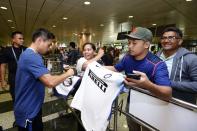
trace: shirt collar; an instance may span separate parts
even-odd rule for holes
[[[161,59],[165,61],[168,60],[173,59],[175,57],[176,53],[175,53],[172,55],[166,58],[163,52],[162,52],[160,56]]]

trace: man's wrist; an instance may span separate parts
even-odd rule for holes
[[[96,59],[97,60],[99,60],[102,56],[99,54],[97,54]]]
[[[153,83],[149,80],[148,79],[145,85],[145,88],[148,90],[152,90],[154,87],[154,83]]]

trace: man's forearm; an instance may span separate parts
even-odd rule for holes
[[[172,95],[172,91],[171,87],[165,86],[163,86],[157,85],[151,82],[149,82],[145,88],[158,97],[165,100],[169,101],[171,99]]]
[[[50,87],[54,87],[58,85],[58,84],[62,82],[71,75],[68,75],[68,73],[63,73],[65,74],[57,75],[52,75],[49,79],[50,83],[51,83]]]
[[[4,64],[1,64],[1,76],[2,82],[5,82],[5,76],[6,64],[2,63]]]
[[[102,55],[96,55],[95,57],[90,60],[89,60],[86,62],[84,62],[88,65],[90,63],[91,63],[95,61],[97,61],[101,59]]]
[[[196,84],[197,86],[197,81],[191,81],[193,82],[189,81],[191,82],[185,81],[180,81],[182,82],[178,81],[171,81],[171,85],[173,89],[177,89],[178,90],[187,92],[192,93],[197,93],[197,87]]]
[[[109,70],[116,72],[119,72],[113,67],[115,66],[103,66]]]
[[[92,62],[100,60],[102,56],[100,55],[96,55],[95,57],[85,62],[82,66],[82,70],[85,70],[87,68],[88,64],[92,63]]]
[[[75,74],[70,72],[72,71],[70,71],[68,72],[67,70],[67,72],[62,74],[60,75],[56,75],[46,74],[42,76],[39,78],[42,83],[46,86],[50,88],[52,88],[56,86],[62,82],[67,78]]]

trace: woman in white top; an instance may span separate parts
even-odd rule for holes
[[[88,64],[94,61],[97,61],[101,59],[101,58],[104,54],[104,50],[100,48],[97,55],[96,54],[96,48],[94,44],[92,43],[85,43],[82,48],[83,52],[83,56],[85,56],[81,58],[77,61],[76,70],[77,68],[77,72],[79,76],[83,76],[85,70]]]

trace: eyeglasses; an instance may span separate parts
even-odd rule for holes
[[[164,40],[173,41],[176,39],[180,39],[180,37],[172,36],[166,36],[168,37],[163,36],[165,37],[161,37],[161,41],[166,41]]]

